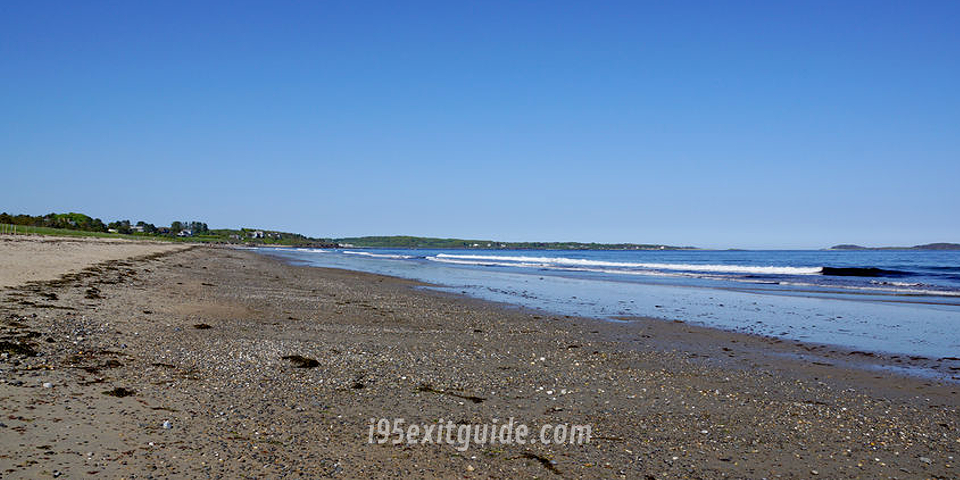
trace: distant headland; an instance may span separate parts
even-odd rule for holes
[[[909,247],[868,247],[851,244],[834,245],[826,250],[842,250],[846,251],[853,250],[960,250],[960,244],[956,243],[931,243],[929,244],[917,245]]]

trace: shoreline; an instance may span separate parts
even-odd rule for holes
[[[544,253],[542,257],[467,256],[460,258],[453,252],[433,252],[421,257],[415,252],[398,250],[379,255],[365,252],[300,251],[292,252],[264,249],[258,251],[281,257],[303,260],[304,264],[396,275],[432,283],[443,289],[485,299],[519,304],[565,315],[607,318],[618,316],[648,316],[687,321],[733,331],[848,348],[853,351],[887,352],[894,362],[912,357],[955,359],[960,343],[955,324],[960,312],[948,297],[914,297],[873,292],[865,296],[859,287],[848,285],[853,295],[827,286],[837,279],[826,276],[821,290],[815,293],[791,280],[793,269],[778,281],[756,285],[738,275],[716,277],[659,273],[633,275],[627,270],[596,273],[593,269],[565,268],[566,264],[626,265],[669,266],[692,268],[702,260],[686,256],[566,258]],[[765,265],[831,264],[826,258],[795,257],[776,259],[763,254],[758,258],[739,258],[736,268],[759,272],[767,268],[802,269],[806,278],[818,279],[813,267],[770,267]],[[915,259],[920,266],[940,260]],[[928,267],[919,266],[906,270],[919,272]],[[885,266],[890,259],[870,263]],[[949,364],[940,373],[952,374]],[[514,267],[522,257],[530,261]],[[836,261],[858,263],[855,259]],[[714,269],[712,263],[703,270]]]
[[[268,251],[263,252],[253,249],[249,251],[277,259],[289,265],[356,273],[366,273],[404,281],[418,282],[423,291],[447,294],[459,299],[484,302],[510,310],[535,312],[545,318],[576,318],[607,323],[640,323],[642,328],[655,328],[664,333],[672,332],[673,328],[686,329],[687,336],[694,333],[694,329],[702,339],[676,343],[678,348],[690,348],[715,356],[717,352],[703,349],[699,344],[713,342],[719,344],[738,343],[751,346],[749,350],[741,352],[762,361],[771,354],[783,358],[795,358],[798,364],[821,366],[842,366],[859,369],[874,375],[893,374],[918,380],[960,385],[960,350],[957,356],[930,356],[873,349],[782,337],[749,331],[739,331],[681,318],[672,318],[647,315],[615,315],[607,317],[587,315],[572,315],[562,311],[510,302],[473,296],[466,292],[456,292],[454,287],[404,277],[368,272],[346,268],[309,265],[298,259],[274,255]],[[741,288],[715,287],[721,291],[742,292]],[[722,356],[733,356],[726,349],[718,353]],[[702,288],[682,285],[675,288]],[[678,341],[684,336],[670,335]],[[774,292],[773,296],[790,296]],[[656,321],[668,325],[656,325]]]
[[[681,320],[649,316],[618,316],[607,318],[567,315],[511,303],[479,298],[446,290],[448,287],[395,276],[329,267],[303,266],[309,268],[356,274],[372,275],[398,281],[415,283],[419,291],[448,296],[458,301],[485,304],[507,311],[536,316],[547,321],[563,321],[590,324],[612,330],[609,334],[621,337],[620,343],[627,349],[637,348],[628,337],[633,333],[656,332],[659,343],[655,345],[645,344],[645,348],[682,350],[695,355],[691,358],[735,357],[726,344],[740,344],[739,352],[754,362],[789,361],[790,368],[778,366],[781,371],[788,372],[795,367],[837,367],[841,370],[852,369],[863,375],[886,381],[891,379],[878,376],[883,372],[924,384],[937,383],[953,391],[960,391],[960,358],[930,358],[885,352],[855,350],[845,346],[782,338],[747,332],[740,332]],[[828,370],[815,368],[827,376],[832,373]],[[825,364],[826,360],[835,364]],[[952,371],[943,371],[952,367]]]
[[[8,356],[2,360],[0,471],[14,479],[60,473],[69,477],[162,475],[221,478],[290,475],[294,476],[553,477],[622,478],[708,476],[808,478],[813,469],[829,478],[953,477],[960,448],[957,387],[898,375],[874,375],[862,370],[759,355],[772,349],[799,353],[803,347],[748,341],[738,334],[652,319],[635,319],[626,325],[585,318],[566,318],[420,288],[421,282],[345,270],[290,265],[278,258],[230,248],[200,247],[146,258],[107,262],[77,275],[2,290],[3,333],[34,344],[40,356]],[[409,423],[435,423],[439,417],[472,424],[513,417],[534,425],[549,423],[592,424],[597,441],[578,446],[507,446],[460,451],[448,446],[370,445],[366,441],[370,417],[406,418]],[[282,358],[294,354],[317,360],[315,368],[297,368]],[[103,393],[120,388],[136,393],[122,399]]]
[[[960,403],[960,364],[960,358],[930,358],[885,352],[863,351],[837,345],[773,337],[754,333],[734,331],[680,320],[647,316],[618,316],[611,319],[595,317],[566,315],[511,303],[494,301],[434,288],[445,287],[400,277],[336,268],[307,266],[318,269],[383,277],[396,281],[413,282],[416,290],[450,297],[457,301],[468,303],[474,302],[503,310],[532,316],[544,321],[568,322],[578,327],[598,329],[623,348],[659,352],[670,350],[682,352],[690,358],[717,364],[723,368],[767,368],[782,374],[811,377],[817,380],[836,378],[895,397],[914,396],[921,385],[938,389],[934,396]],[[894,383],[894,379],[905,380],[908,384]]]

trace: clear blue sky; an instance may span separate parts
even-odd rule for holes
[[[881,245],[960,240],[960,2],[490,2],[81,2],[0,2],[0,209],[13,213],[83,212],[109,220],[124,218],[166,224],[175,219],[199,219],[214,227],[255,226],[322,236],[401,234],[503,239],[649,242],[717,247],[821,247],[843,242]]]

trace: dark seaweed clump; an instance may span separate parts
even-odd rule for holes
[[[8,341],[0,341],[0,352],[4,352],[17,355],[31,356],[36,356],[37,352],[33,349],[31,345],[23,343],[16,343]]]
[[[122,387],[118,387],[111,390],[106,391],[102,394],[118,397],[121,398],[133,395],[136,393],[134,390],[128,389]]]
[[[422,384],[416,389],[420,392],[426,392],[444,395],[448,395],[467,400],[479,404],[487,399],[478,396],[468,395],[449,390],[437,389],[428,384]]]
[[[319,366],[319,362],[314,359],[305,357],[298,355],[291,355],[282,357],[282,359],[288,360],[297,368],[314,368]]]
[[[196,324],[195,323],[194,328],[202,330],[212,328],[212,326],[208,324],[204,323],[199,323],[201,324]]]

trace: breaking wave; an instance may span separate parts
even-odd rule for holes
[[[639,270],[652,271],[687,272],[752,275],[818,275],[860,277],[899,277],[909,275],[909,272],[873,267],[812,267],[747,265],[703,264],[618,262],[560,257],[480,255],[441,254],[426,259],[441,262],[468,265],[522,267],[557,268],[569,269],[573,267],[588,268],[618,269],[618,273],[631,273]]]
[[[544,257],[477,255],[438,254],[434,257],[427,257],[428,260],[449,263],[483,265],[539,267],[543,268],[598,267],[624,269],[664,270],[668,271],[740,274],[788,275],[817,275],[822,273],[822,267],[747,266],[739,265],[704,264],[637,263],[631,262],[617,262],[559,257]]]
[[[367,252],[349,251],[343,251],[342,253],[346,254],[355,255],[365,256],[377,258],[398,259],[409,259],[416,257],[411,255],[389,254],[379,254]]]

